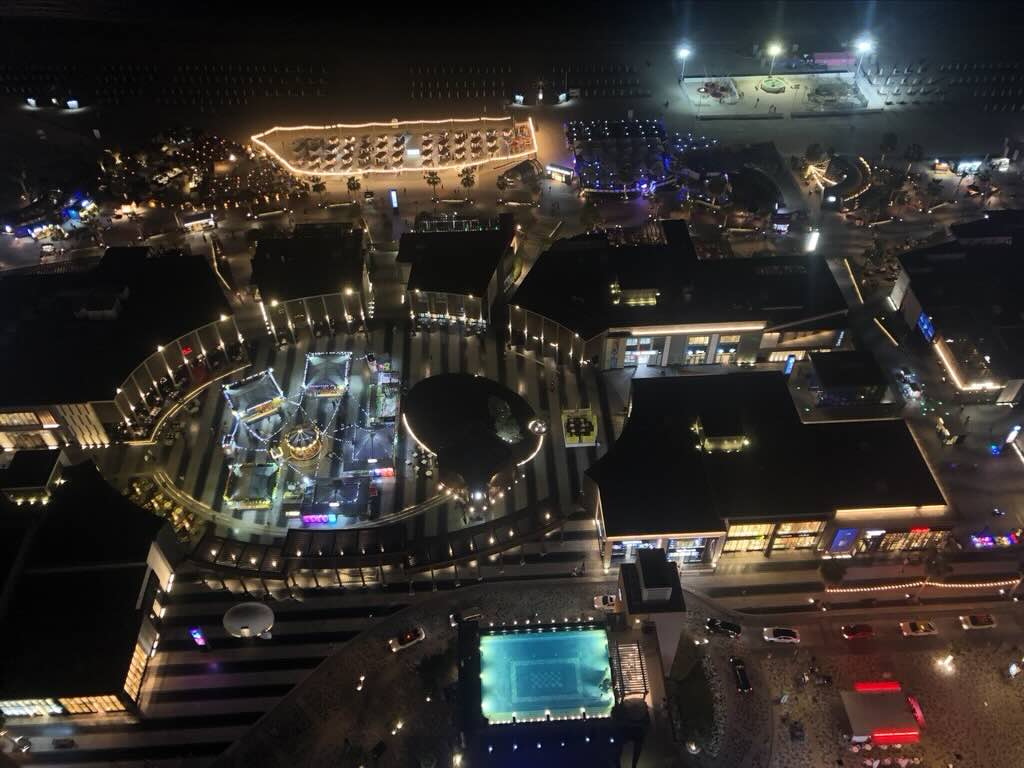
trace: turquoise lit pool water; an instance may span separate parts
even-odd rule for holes
[[[580,716],[582,707],[588,717],[608,716],[614,704],[607,636],[604,629],[554,629],[487,634],[480,637],[481,685],[481,711],[490,724],[537,719]]]

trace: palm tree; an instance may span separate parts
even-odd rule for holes
[[[311,176],[310,179],[311,190],[315,193],[320,194],[322,202],[324,194],[326,191],[326,183],[320,176]]]
[[[432,200],[436,206],[437,197],[436,188],[440,185],[441,181],[439,174],[434,171],[429,171],[424,174],[424,178],[426,182],[432,189]]]
[[[352,199],[352,195],[356,192],[361,188],[361,183],[359,177],[352,176],[347,179],[347,189],[349,193],[350,200]]]
[[[468,200],[469,190],[476,184],[475,173],[475,169],[472,167],[466,167],[459,171],[460,183],[466,190]]]
[[[496,186],[499,192],[499,196],[498,203],[502,202],[503,195],[504,191],[509,187],[508,182],[505,176],[503,174],[497,176],[496,182]]]

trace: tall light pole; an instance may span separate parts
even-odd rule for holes
[[[692,55],[692,50],[688,45],[683,45],[678,48],[676,52],[677,59],[681,60],[681,72],[680,81],[682,82],[685,78],[685,73],[686,61]]]
[[[768,45],[767,51],[771,58],[769,77],[771,77],[773,73],[776,57],[782,53],[783,49],[781,43],[772,43]]]
[[[871,53],[874,49],[874,43],[870,38],[864,37],[858,40],[855,44],[855,50],[857,55],[854,82],[858,79],[863,57],[867,54]]]

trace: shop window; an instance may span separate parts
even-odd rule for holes
[[[721,335],[719,339],[715,355],[715,362],[719,364],[728,364],[735,361],[738,346],[740,339],[740,335]]]
[[[686,354],[686,364],[701,364],[705,362],[707,355],[707,347],[710,340],[709,336],[692,336],[687,339]]]
[[[0,713],[8,717],[27,716],[42,716],[58,714],[63,714],[64,710],[54,699],[41,699],[9,700],[0,701]]]
[[[762,524],[739,524],[730,526],[723,552],[748,552],[763,551],[773,528],[772,522]]]
[[[35,414],[31,412],[13,412],[9,413],[0,413],[0,426],[14,427],[29,426],[33,426],[39,424],[39,420]]]

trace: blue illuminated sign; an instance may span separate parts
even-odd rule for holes
[[[390,200],[392,209],[398,209],[398,194],[396,189],[390,189],[389,192]]]
[[[845,552],[851,550],[856,540],[858,532],[858,528],[841,528],[836,530],[828,552]]]
[[[786,359],[785,364],[783,371],[784,375],[789,375],[792,371],[795,364],[795,355],[789,354]]]
[[[923,310],[919,315],[917,321],[917,325],[925,339],[930,342],[934,339],[934,328],[930,319]]]

